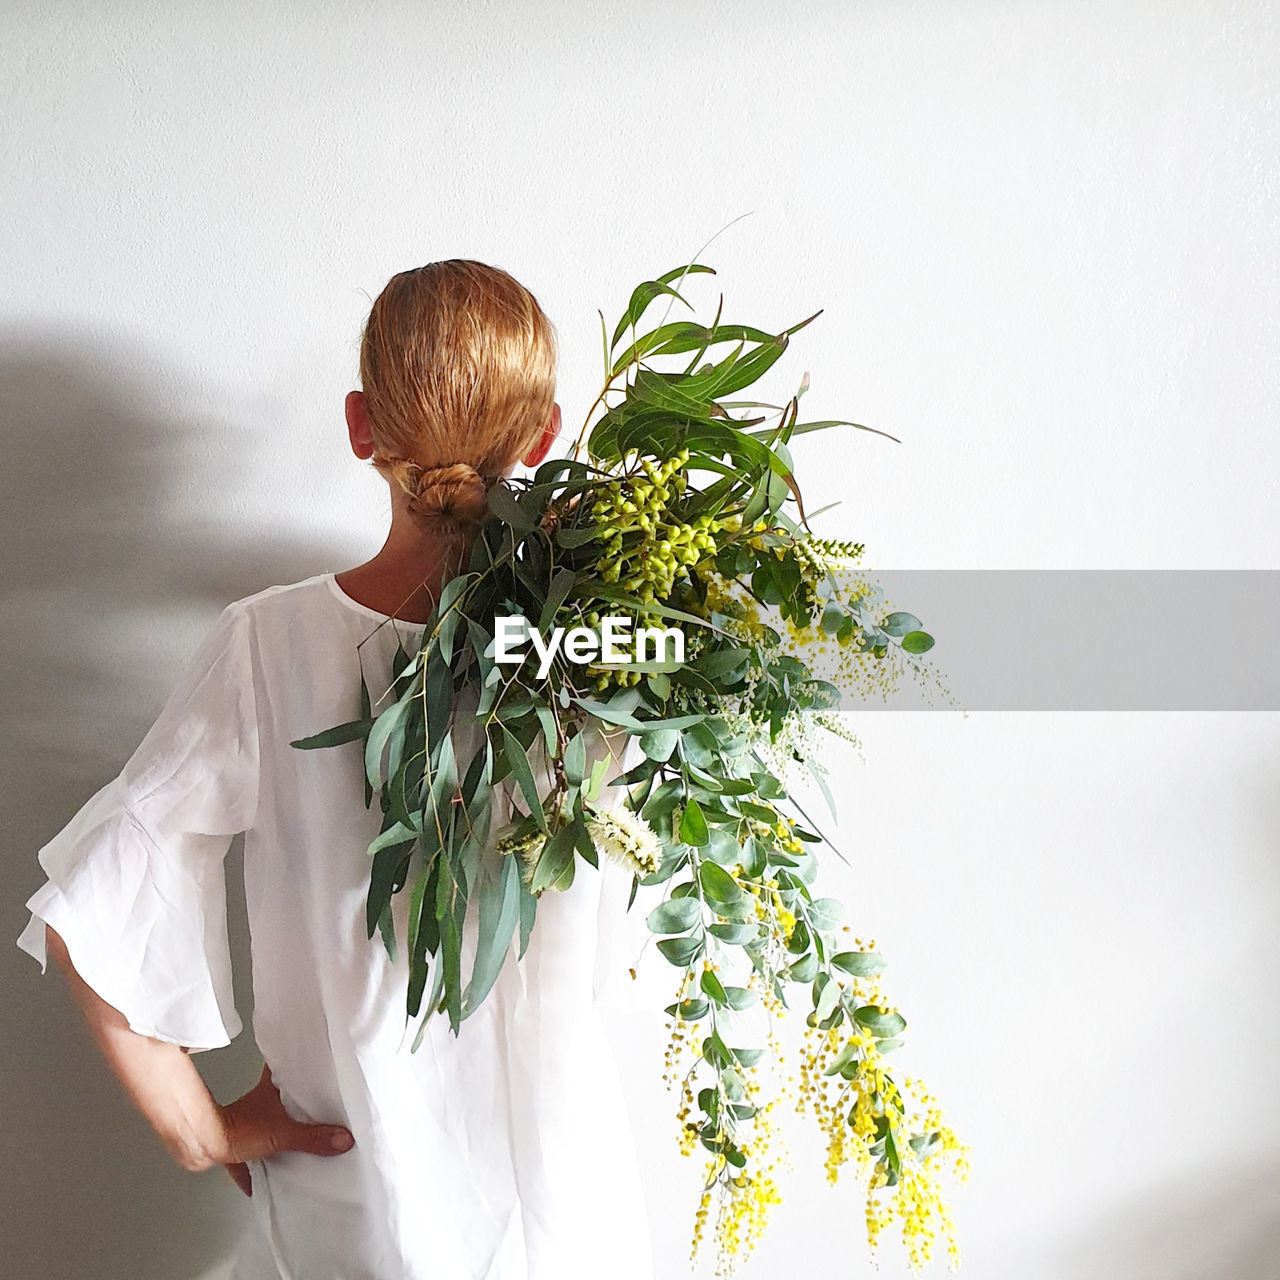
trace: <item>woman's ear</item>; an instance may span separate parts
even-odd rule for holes
[[[351,447],[356,456],[362,460],[370,458],[375,450],[364,395],[360,390],[352,390],[347,395],[345,401],[345,413]]]
[[[558,403],[554,403],[551,417],[536,442],[521,459],[525,466],[535,467],[544,460],[559,435],[561,426],[561,409]]]

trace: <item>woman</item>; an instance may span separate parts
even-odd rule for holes
[[[536,466],[558,436],[554,330],[533,296],[504,271],[469,260],[447,260],[395,275],[372,306],[360,350],[361,389],[345,400],[350,446],[390,482],[392,517],[384,547],[362,566],[264,590],[227,605],[133,756],[38,855],[49,880],[26,903],[33,914],[18,943],[45,966],[46,946],[70,982],[100,1048],[131,1098],[183,1169],[224,1165],[255,1207],[233,1280],[564,1280],[606,1271],[617,1280],[652,1280],[647,1225],[623,1097],[594,1006],[603,998],[635,1004],[624,975],[638,948],[644,910],[624,913],[631,880],[616,864],[543,897],[526,955],[509,954],[493,991],[454,1037],[435,1015],[415,1053],[405,1021],[407,893],[396,895],[397,960],[365,932],[369,843],[379,828],[378,806],[361,806],[361,744],[303,752],[289,742],[359,716],[360,665],[374,700],[390,685],[397,638],[410,649],[444,582],[464,563],[493,483],[520,461]],[[188,1054],[225,1045],[240,1032],[227,945],[223,861],[231,837],[242,830],[253,969],[255,1038],[266,1062],[256,1087],[226,1106],[212,1099]]]

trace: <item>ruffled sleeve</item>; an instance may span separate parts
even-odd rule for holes
[[[75,970],[102,999],[122,1013],[133,1031],[200,1051],[228,1045],[243,1027],[234,1003],[226,915],[224,861],[232,836],[253,826],[259,795],[259,752],[249,617],[238,602],[227,605],[181,675],[162,710],[120,773],[90,798],[67,825],[37,852],[47,880],[26,903],[32,917],[16,942],[46,969],[45,923],[63,938]]]

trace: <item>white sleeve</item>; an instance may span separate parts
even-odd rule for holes
[[[674,1000],[680,975],[656,948],[657,937],[649,930],[646,922],[649,912],[663,900],[668,885],[640,885],[628,910],[633,875],[616,861],[602,854],[600,860],[601,880],[593,990],[595,1003],[638,1014],[649,1012],[660,1016],[663,1008]],[[644,757],[635,739],[629,739],[620,765],[610,770],[601,791],[601,803],[611,808],[621,804],[625,789],[607,785],[613,778],[633,767]]]
[[[102,999],[122,1013],[133,1031],[200,1051],[227,1045],[243,1027],[234,1003],[226,917],[224,861],[232,836],[252,826],[258,805],[259,751],[248,616],[238,602],[226,606],[176,683],[162,711],[120,773],[97,792],[36,856],[48,879],[26,903],[32,917],[16,942],[46,969],[45,922],[63,938],[75,970]]]

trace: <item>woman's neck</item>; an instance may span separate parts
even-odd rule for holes
[[[469,561],[471,538],[452,539],[424,531],[408,512],[400,511],[397,504],[385,543],[376,555],[364,563],[334,575],[341,589],[358,602],[385,614],[413,623],[422,624],[428,620],[444,583],[462,570]]]

